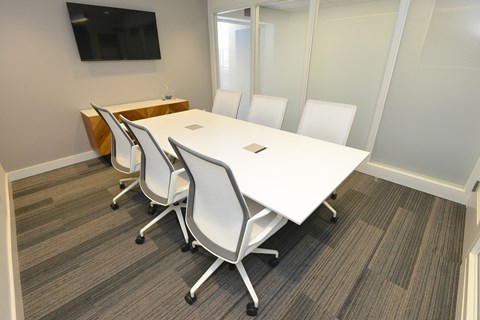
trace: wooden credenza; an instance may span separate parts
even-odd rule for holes
[[[189,109],[189,104],[187,100],[175,98],[177,99],[165,100],[161,99],[135,102],[125,104],[108,106],[106,108],[113,113],[115,117],[119,120],[119,115],[122,115],[130,120],[137,120],[177,112],[184,111]],[[111,150],[111,135],[110,130],[101,118],[93,108],[81,110],[81,114],[91,146],[96,151],[102,156],[110,154]]]

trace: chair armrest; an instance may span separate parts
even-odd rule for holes
[[[136,156],[139,149],[139,145],[134,145],[131,147],[130,162],[130,170],[131,172],[135,172],[138,171],[137,169],[137,165],[139,170],[140,166],[140,163],[136,161]]]
[[[249,241],[248,245],[249,247],[253,247],[258,243],[264,239],[267,235],[269,235],[272,230],[281,222],[284,217],[276,213],[276,216],[257,236]]]
[[[184,168],[180,168],[180,169],[173,171],[171,175],[169,187],[168,198],[168,203],[172,203],[174,198],[176,194],[176,182],[178,178],[178,175],[186,171],[185,170]]]
[[[272,212],[273,211],[267,208],[264,208],[263,210],[256,214],[248,220],[254,222],[259,219],[264,217]]]
[[[178,169],[172,172],[172,179],[174,178],[176,179],[179,174],[185,172],[185,168],[181,168],[179,169]]]

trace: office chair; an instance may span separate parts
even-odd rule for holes
[[[342,145],[346,145],[357,108],[355,105],[344,104],[333,102],[313,100],[307,100],[298,126],[297,133],[303,135],[322,140]],[[337,212],[324,200],[324,204],[333,214],[331,221],[335,223],[337,220]],[[335,189],[331,195],[332,200],[337,197]]]
[[[222,89],[217,89],[212,109],[212,113],[214,113],[226,116],[236,119],[238,111],[242,93],[238,91]]]
[[[113,167],[122,173],[129,174],[140,171],[140,150],[122,126],[111,112],[106,109],[91,103],[91,105],[96,111],[107,125],[111,132],[111,162]],[[125,178],[119,180],[120,189],[124,189],[112,200],[111,208],[115,210],[119,208],[117,200],[139,183],[139,177],[135,178]],[[133,181],[129,186],[125,188],[125,181]]]
[[[137,141],[142,153],[140,179],[140,186],[145,196],[151,200],[150,209],[153,209],[155,205],[169,206],[165,210],[144,227],[141,230],[135,241],[138,244],[143,244],[145,240],[144,233],[152,226],[170,212],[175,211],[186,243],[182,245],[182,251],[187,251],[190,249],[189,242],[189,238],[181,209],[187,206],[182,202],[187,196],[189,181],[187,176],[179,161],[175,162],[176,168],[174,166],[165,153],[158,145],[148,129],[129,120],[122,116],[120,118]],[[153,210],[148,213],[153,213]]]
[[[253,95],[251,102],[247,118],[247,121],[277,129],[281,129],[281,128],[286,110],[288,99],[284,98],[262,95]]]
[[[253,316],[257,314],[259,300],[242,263],[242,259],[250,253],[269,254],[275,255],[270,261],[270,266],[275,267],[278,263],[278,251],[274,250],[258,248],[262,243],[286,224],[287,219],[243,196],[237,184],[232,171],[227,164],[199,153],[176,141],[170,137],[169,140],[178,156],[182,161],[190,180],[186,219],[187,226],[195,239],[192,243],[192,251],[198,250],[197,245],[203,247],[218,258],[184,297],[188,304],[193,304],[196,300],[196,291],[224,261],[236,266],[254,302],[247,305],[247,314]]]

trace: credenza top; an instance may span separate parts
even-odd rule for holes
[[[177,98],[173,99],[156,99],[143,101],[133,102],[122,104],[106,106],[104,107],[113,113],[117,113],[119,112],[138,109],[151,107],[163,105],[167,105],[177,103],[185,102],[188,100]],[[85,116],[90,117],[99,116],[93,108],[90,108],[81,110],[79,111]]]

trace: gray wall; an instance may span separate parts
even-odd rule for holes
[[[177,96],[189,100],[191,107],[210,108],[212,97],[206,0],[140,0],[136,1],[116,0],[74,1],[92,4],[152,11],[156,13],[162,59],[145,61],[119,61],[85,62],[80,61],[69,18],[65,0],[1,0],[0,5],[0,129],[0,162],[8,172],[91,151],[79,110],[89,107],[90,101],[105,105],[158,98],[162,95],[164,83],[169,81]]]

